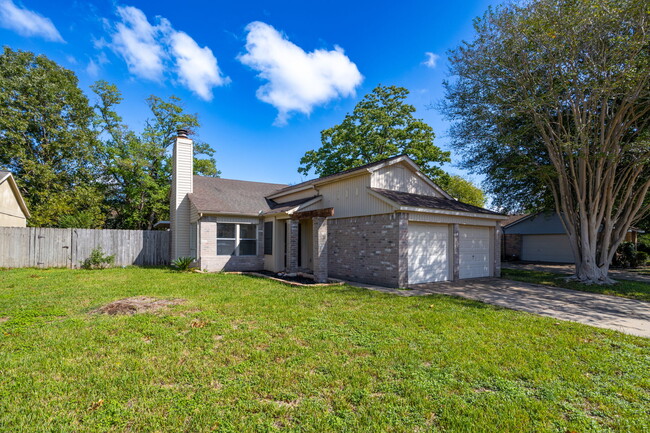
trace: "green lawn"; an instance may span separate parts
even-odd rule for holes
[[[514,269],[502,269],[502,277],[512,280],[565,288],[582,291],[618,296],[650,302],[650,284],[642,282],[627,280],[619,280],[615,285],[587,285],[580,283],[566,280],[567,275],[553,273],[540,271],[534,271]]]
[[[448,297],[399,297],[346,286],[301,288],[248,276],[215,274],[177,274],[164,269],[129,268],[100,271],[42,270],[0,270],[0,432],[263,432],[284,431],[307,432],[646,432],[650,430],[650,340]],[[125,316],[88,314],[91,310],[118,299],[137,295],[187,299],[186,303],[156,313]]]

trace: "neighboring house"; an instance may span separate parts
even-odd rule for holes
[[[568,237],[560,219],[557,214],[554,212],[512,216],[501,223],[503,228],[503,258],[507,260],[517,260],[537,262],[576,263]],[[639,230],[632,227],[628,232],[625,240],[636,243]]]
[[[193,176],[193,144],[184,131],[180,131],[173,152],[174,163],[171,200],[172,259],[184,256],[196,257],[201,269],[209,271],[238,271],[261,270],[311,273],[317,281],[325,281],[330,277],[395,287],[403,287],[418,283],[500,275],[500,228],[498,222],[506,217],[491,211],[456,201],[424,175],[408,156],[400,156],[291,186],[276,184]]]
[[[0,227],[26,227],[26,221],[30,216],[29,212],[13,176],[10,172],[4,171],[0,171]]]

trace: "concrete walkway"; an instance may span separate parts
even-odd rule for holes
[[[558,264],[536,263],[508,262],[502,262],[502,268],[534,271],[538,271],[554,273],[570,275],[574,274],[575,268],[573,264]],[[629,280],[643,282],[650,284],[650,274],[643,274],[621,269],[610,269],[609,274],[613,279]]]
[[[624,298],[570,290],[495,278],[479,278],[455,282],[430,283],[415,285],[409,290],[397,289],[351,283],[350,284],[401,296],[421,296],[435,294],[451,295],[475,300],[502,307],[585,324],[597,327],[611,329],[634,335],[650,338],[650,303]]]

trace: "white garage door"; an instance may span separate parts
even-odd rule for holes
[[[459,226],[459,279],[490,276],[490,232],[489,228],[483,227],[473,227]]]
[[[448,226],[444,225],[409,223],[408,228],[408,278],[409,284],[417,284],[427,282],[443,281],[449,279],[448,266]]]
[[[554,235],[522,235],[521,260],[528,261],[554,262],[569,263],[575,263],[574,259],[567,235],[558,234]]]

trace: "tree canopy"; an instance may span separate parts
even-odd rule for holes
[[[172,96],[167,101],[153,95],[146,100],[152,115],[145,123],[144,132],[138,134],[125,125],[116,110],[122,98],[116,86],[103,81],[99,81],[91,87],[100,99],[95,107],[98,114],[97,123],[103,137],[102,156],[102,172],[105,178],[108,205],[112,211],[107,223],[109,227],[137,229],[151,229],[157,221],[169,218],[169,197],[172,168],[170,148],[178,129],[184,128],[194,135],[196,128],[200,127],[197,115],[184,112],[179,98]],[[195,174],[211,176],[218,176],[219,172],[216,168],[213,149],[205,143],[195,139],[194,149],[195,159]]]
[[[130,130],[116,111],[122,98],[116,86],[102,80],[91,86],[99,101],[93,106],[80,88],[75,74],[45,57],[6,48],[0,58],[0,167],[13,172],[32,215],[28,222],[32,226],[95,228],[151,228],[158,220],[169,218],[169,191],[171,176],[170,148],[177,129],[184,128],[194,134],[200,126],[197,115],[186,113],[179,98],[173,96],[166,100],[153,96],[145,100],[152,114],[141,133]],[[195,174],[218,176],[213,150],[208,144],[195,139]]]
[[[405,102],[409,92],[406,88],[394,86],[385,86],[379,85],[356,105],[352,113],[346,115],[342,123],[321,132],[321,147],[316,150],[310,150],[301,158],[299,172],[306,175],[313,169],[318,176],[325,176],[401,154],[407,155],[416,162],[429,177],[435,179],[446,174],[440,167],[443,163],[450,161],[450,155],[433,144],[435,135],[431,127],[423,121],[414,117],[415,107]]]
[[[104,217],[100,197],[96,189],[98,141],[93,128],[93,111],[86,97],[79,87],[75,74],[43,56],[37,56],[30,52],[16,51],[6,47],[0,58],[0,166],[12,172],[23,192],[32,216],[29,223],[33,225],[56,226],[74,219],[81,221],[87,226],[94,227],[101,225]]]
[[[431,178],[453,196],[462,201],[478,206],[485,205],[485,198],[481,189],[458,176],[450,176],[440,167],[443,163],[450,162],[450,153],[443,151],[433,143],[435,135],[433,129],[421,119],[414,118],[415,107],[405,102],[410,91],[403,87],[379,85],[356,105],[352,113],[346,115],[342,123],[321,132],[321,147],[316,150],[310,150],[301,158],[299,172],[306,175],[313,169],[318,176],[325,176],[402,154],[408,155]]]
[[[536,0],[490,8],[483,17],[475,20],[476,37],[450,52],[452,80],[445,84],[447,94],[441,110],[455,123],[451,130],[455,148],[463,154],[466,166],[487,175],[487,185],[496,202],[507,208],[534,210],[552,207],[560,216],[567,232],[576,261],[576,278],[584,282],[609,283],[608,270],[613,256],[629,227],[650,211],[645,199],[649,188],[650,138],[648,127],[650,120],[650,36],[646,3],[634,0]]]

